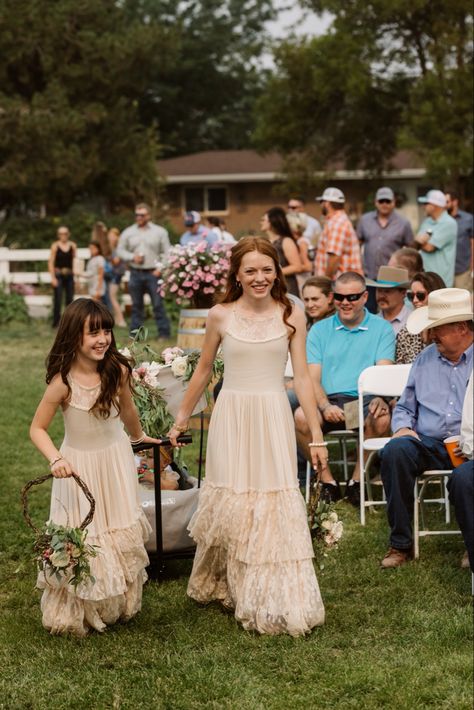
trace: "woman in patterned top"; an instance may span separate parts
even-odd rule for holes
[[[429,342],[428,335],[426,331],[420,334],[410,334],[405,325],[398,333],[396,343],[396,364],[408,364],[413,362],[416,357]],[[441,276],[434,272],[419,272],[414,275],[407,296],[412,303],[414,308],[418,308],[427,304],[427,297],[430,292],[438,289],[445,288],[445,284]]]

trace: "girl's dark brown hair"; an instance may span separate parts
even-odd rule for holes
[[[55,376],[59,373],[68,390],[68,400],[71,394],[71,388],[67,378],[76,355],[77,350],[83,339],[84,326],[89,316],[89,328],[91,332],[102,329],[112,331],[114,324],[113,316],[101,302],[85,298],[78,298],[65,309],[60,321],[55,340],[46,360],[46,383],[50,383]],[[109,417],[113,405],[120,412],[118,397],[122,383],[124,367],[128,375],[127,379],[131,387],[131,366],[127,358],[118,351],[113,332],[111,332],[111,343],[105,354],[104,358],[98,364],[101,386],[99,397],[90,411],[96,416],[105,419]]]
[[[314,287],[319,288],[324,295],[328,298],[333,293],[332,288],[332,283],[331,279],[325,276],[311,276],[304,283],[301,290],[304,298],[304,291],[306,287]],[[336,311],[334,301],[330,301],[330,308],[326,316],[321,319],[334,315]],[[310,318],[306,312],[307,325],[310,326],[317,321]]]
[[[278,254],[269,240],[263,237],[247,236],[240,239],[231,249],[230,266],[225,290],[218,302],[225,303],[230,303],[236,301],[242,294],[242,289],[237,282],[237,276],[243,257],[248,253],[255,251],[269,257],[273,260],[277,276],[271,290],[271,296],[279,303],[283,306],[283,318],[284,322],[294,333],[297,330],[290,324],[288,319],[291,315],[293,306],[290,300],[287,296],[287,289],[286,284],[278,258]]]

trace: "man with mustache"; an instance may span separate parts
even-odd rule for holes
[[[367,286],[372,286],[376,288],[376,300],[379,311],[379,315],[391,325],[396,336],[405,324],[412,309],[405,305],[405,299],[409,282],[409,275],[407,269],[385,266],[381,266],[378,271],[377,280],[367,279],[366,282]]]

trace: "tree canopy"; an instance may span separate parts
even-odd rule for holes
[[[330,12],[334,19],[326,36],[299,42],[287,41],[276,49],[277,68],[257,106],[256,145],[263,149],[278,149],[287,154],[297,151],[303,164],[312,168],[325,166],[332,160],[342,159],[350,167],[361,167],[377,172],[388,166],[395,150],[405,147],[412,148],[422,156],[433,178],[451,183],[472,171],[472,4],[466,0],[455,0],[449,4],[439,0],[346,0],[305,0],[303,4],[317,13]]]

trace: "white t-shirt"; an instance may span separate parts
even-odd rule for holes
[[[474,458],[474,454],[473,450],[474,446],[473,438],[474,440],[473,405],[473,375],[471,374],[466,391],[463,406],[460,437],[460,446],[465,456],[471,460]]]

